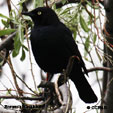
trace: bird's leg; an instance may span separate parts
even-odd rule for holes
[[[46,82],[47,80],[48,82],[49,77],[49,73],[47,72]]]
[[[50,92],[48,88],[46,88],[45,87],[44,92],[45,102],[48,98],[48,96]],[[52,74],[48,72],[47,71],[47,76],[46,81],[49,81],[47,82],[51,81],[53,74]],[[47,113],[47,110],[48,104],[45,104],[45,113]]]
[[[46,81],[51,81],[51,80],[53,76],[53,74],[52,74],[48,72],[47,71],[47,76]]]

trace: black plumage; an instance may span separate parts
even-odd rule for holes
[[[79,58],[75,58],[74,65],[73,63],[73,68],[70,74],[70,78],[74,83],[75,84],[78,91],[80,97],[84,102],[88,103],[92,103],[97,101],[97,98],[91,87],[87,81],[84,75],[84,71],[87,75],[87,70],[83,61],[81,55],[75,42],[72,36],[72,34],[70,30],[59,20],[57,15],[56,14],[51,8],[45,7],[40,7],[28,12],[22,13],[31,17],[34,23],[34,27],[32,28],[31,35],[31,39],[30,37],[31,42],[32,50],[36,61],[40,68],[44,70],[46,72],[48,72],[52,74],[59,73],[61,73],[63,69],[66,69],[67,64],[70,57],[74,55]]]

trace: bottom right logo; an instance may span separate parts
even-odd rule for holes
[[[107,106],[87,106],[87,109],[107,109]]]

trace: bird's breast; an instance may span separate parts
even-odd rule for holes
[[[35,43],[35,46],[33,42],[32,46],[33,54],[34,54],[36,62],[37,62],[40,67],[41,68],[47,72],[56,73],[61,72],[63,68],[64,69],[66,67],[68,58],[69,58],[69,56],[66,50],[65,49],[64,44],[62,42],[61,43],[59,39],[51,39],[49,40],[45,38],[46,39],[41,39],[36,42],[38,43]],[[32,41],[31,42],[32,44]]]
[[[66,68],[68,60],[71,55],[69,50],[67,48],[63,40],[62,41],[62,37],[58,31],[57,33],[57,29],[53,28],[54,29],[44,29],[38,30],[32,33],[31,38],[31,40],[32,50],[36,61],[40,67],[41,68],[45,71],[47,72],[56,73],[60,72],[65,68]]]

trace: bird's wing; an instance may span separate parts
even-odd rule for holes
[[[79,57],[81,66],[84,70],[85,74],[87,74],[88,76],[87,70],[85,66],[84,62],[79,51],[77,44],[76,44],[74,39],[73,39],[71,31],[65,26],[64,25],[61,31],[60,29],[61,32],[60,33],[62,34],[62,38],[68,48],[72,53],[74,55],[78,57]]]

